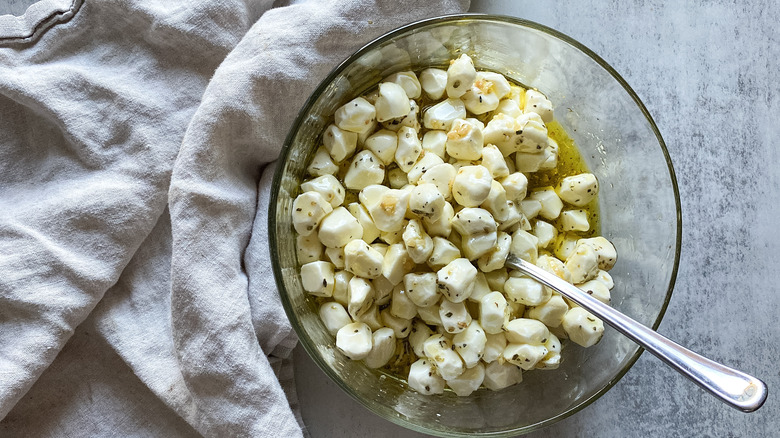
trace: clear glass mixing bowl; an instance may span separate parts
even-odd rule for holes
[[[300,282],[290,208],[305,174],[306,166],[335,110],[393,72],[447,65],[448,60],[464,52],[470,55],[479,69],[496,71],[547,95],[555,107],[555,117],[574,140],[601,184],[599,196],[601,233],[615,244],[620,258],[611,273],[615,281],[611,305],[646,325],[657,329],[669,301],[679,263],[681,220],[679,197],[672,165],[663,141],[644,105],[621,77],[598,56],[573,39],[536,23],[508,17],[466,14],[429,19],[401,27],[361,48],[331,72],[307,101],[288,136],[279,160],[269,214],[269,233],[274,272],[285,309],[306,351],[331,379],[364,406],[388,420],[417,431],[442,436],[510,436],[544,427],[581,410],[611,388],[636,361],[642,349],[608,327],[600,344],[586,349],[573,345],[565,349],[559,370],[526,372],[522,383],[497,392],[483,389],[465,398],[450,392],[426,397],[408,388],[404,382],[345,358],[336,350],[333,337],[324,329],[312,300],[305,293]]]

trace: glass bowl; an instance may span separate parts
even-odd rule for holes
[[[286,140],[276,170],[269,214],[269,235],[274,273],[285,309],[306,351],[324,372],[351,396],[378,415],[410,429],[439,436],[510,436],[547,426],[584,408],[610,389],[636,361],[642,349],[608,327],[600,343],[587,349],[572,344],[563,351],[563,362],[558,370],[526,372],[523,383],[495,392],[483,388],[465,398],[450,392],[428,397],[411,390],[404,382],[345,357],[336,350],[334,340],[321,322],[312,299],[305,294],[300,281],[290,209],[305,174],[306,164],[317,147],[320,135],[339,106],[362,93],[393,72],[447,65],[449,59],[467,52],[478,69],[497,71],[524,85],[538,89],[554,103],[555,117],[575,141],[592,172],[598,176],[601,188],[599,195],[601,233],[615,244],[620,257],[613,271],[612,305],[647,326],[657,329],[671,296],[680,256],[681,217],[679,197],[672,165],[660,133],[643,104],[627,84],[604,60],[570,37],[535,23],[510,17],[469,14],[426,19],[391,31],[360,49],[333,70],[305,103]]]

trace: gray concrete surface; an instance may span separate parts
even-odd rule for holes
[[[770,1],[740,2],[584,1],[574,2],[472,1],[472,10],[518,16],[550,26],[578,40],[604,58],[626,79],[648,108],[666,142],[677,174],[683,213],[683,245],[677,286],[659,332],[705,355],[759,376],[769,384],[771,394],[763,409],[751,414],[741,413],[717,401],[646,353],[613,389],[582,412],[527,437],[767,437],[780,435],[780,403],[776,394],[780,386],[780,330],[777,319],[780,311],[778,283],[780,171],[778,160],[780,103],[778,99],[780,63],[780,4]],[[312,437],[415,437],[422,436],[387,422],[357,404],[324,376],[299,347],[294,356],[303,418]]]

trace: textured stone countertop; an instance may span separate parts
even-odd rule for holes
[[[676,288],[659,331],[693,350],[762,378],[770,388],[769,398],[761,410],[748,415],[723,405],[646,352],[614,388],[586,409],[546,429],[527,435],[535,437],[582,436],[615,437],[653,436],[674,437],[777,437],[780,424],[780,365],[780,287],[780,233],[777,228],[780,211],[780,170],[778,147],[780,140],[780,49],[780,4],[769,1],[743,2],[587,1],[576,2],[472,1],[472,11],[514,15],[544,24],[571,36],[601,56],[621,74],[644,102],[665,140],[677,175],[683,216],[682,252]],[[321,372],[300,347],[295,351],[296,373],[303,417],[311,437],[422,437],[380,418],[347,396]]]

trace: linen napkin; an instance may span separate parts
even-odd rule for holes
[[[336,64],[361,45],[393,27],[425,17],[466,10],[468,2],[451,0],[415,1],[312,1],[290,5],[268,1],[73,1],[71,15],[28,39],[0,39],[0,420],[0,431],[8,435],[300,436],[289,352],[297,342],[281,307],[271,272],[267,241],[267,209],[273,164],[289,127],[307,96]]]

